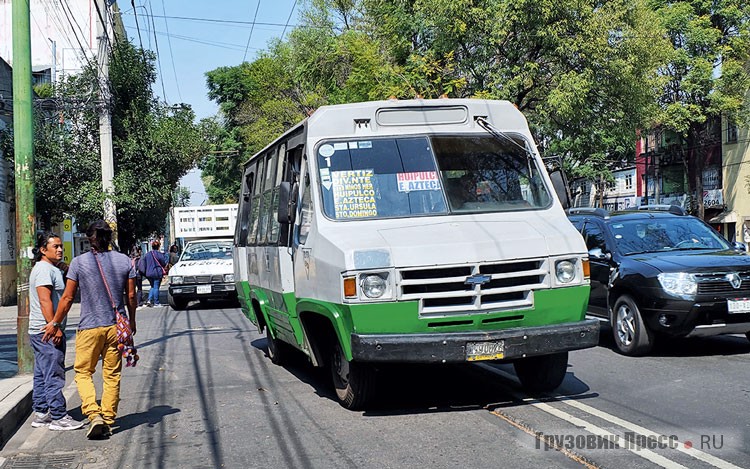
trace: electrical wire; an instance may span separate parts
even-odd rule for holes
[[[243,57],[242,62],[245,62],[247,55],[247,53],[253,33],[258,13],[261,1],[262,0],[258,0],[250,32],[245,49]]]
[[[240,44],[228,43],[216,41],[209,41],[193,37],[174,34],[169,34],[169,36],[173,38],[204,45],[236,51],[243,51],[246,47]],[[155,33],[163,36],[167,36],[167,33],[160,31],[155,31]],[[133,26],[126,25],[126,29],[133,29]],[[251,50],[262,50],[258,48],[250,47]]]
[[[176,69],[174,61],[173,50],[171,44],[171,39],[169,33],[168,22],[166,16],[165,4],[165,0],[162,0],[162,7],[164,15],[164,22],[167,35],[168,44],[172,67],[175,80],[175,85],[177,90],[179,101],[182,102],[182,99],[179,84],[179,80],[177,76]]]
[[[297,0],[294,0],[291,10],[286,23],[282,32],[280,39],[283,41],[284,36],[287,29],[291,20],[291,19],[297,3]]]
[[[168,106],[169,102],[167,96],[163,78],[162,76],[161,59],[161,55],[159,51],[158,42],[157,38],[153,12],[150,0],[148,3],[151,20],[152,24],[152,28],[156,50],[157,60],[157,65],[159,72],[158,74],[162,89],[164,101]]]
[[[138,18],[136,11],[135,0],[131,0],[131,4],[133,8],[133,13],[136,25],[140,48],[143,50],[143,44]]]

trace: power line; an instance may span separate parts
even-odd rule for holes
[[[246,26],[270,26],[284,28],[289,26],[296,27],[303,27],[299,25],[292,25],[288,22],[285,24],[279,23],[259,22],[255,21],[251,22],[250,21],[230,20],[203,18],[194,17],[174,16],[169,16],[155,15],[151,14],[152,18],[166,18],[176,20],[192,21],[222,24],[232,24]],[[311,26],[303,26],[307,28]]]
[[[177,89],[179,101],[182,102],[182,99],[179,84],[179,80],[177,76],[176,71],[173,54],[173,50],[171,44],[171,39],[169,33],[168,22],[166,16],[165,4],[165,0],[162,0],[162,7],[164,15],[164,22],[167,35],[169,50],[173,72],[175,80],[175,85]]]
[[[160,61],[161,56],[159,51],[158,42],[157,38],[153,12],[151,2],[148,2],[150,17],[151,15],[152,29],[154,36],[154,41],[156,49],[157,59],[157,64],[159,72],[158,76],[161,83],[162,90],[165,103],[169,104],[162,75],[161,60]]]
[[[258,1],[253,19],[253,22],[245,49],[242,62],[245,62],[248,50],[254,29],[261,1],[262,0],[258,0]]]
[[[133,12],[137,30],[139,42],[141,50],[143,50],[143,45],[140,28],[138,20],[138,18],[135,7],[135,0],[131,0],[131,4],[133,8]]]
[[[162,31],[155,31],[156,34],[186,41],[230,50],[239,51],[244,51],[245,45],[215,41],[209,41],[189,36],[174,34],[168,34]],[[133,26],[126,25],[125,27],[129,29],[133,29]],[[262,50],[258,48],[250,47],[251,50]]]
[[[280,38],[283,41],[284,36],[287,29],[291,20],[293,12],[294,12],[297,2],[297,0],[295,0],[293,4],[288,18],[283,31]]]

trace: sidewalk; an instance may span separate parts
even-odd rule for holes
[[[16,306],[1,306],[0,311],[0,449],[11,438],[18,428],[28,417],[31,411],[31,399],[33,374],[18,374],[17,355],[17,335],[16,331],[18,310]],[[69,348],[73,346],[76,329],[80,315],[80,303],[74,303],[68,315],[66,333]],[[66,359],[66,365],[71,365]]]

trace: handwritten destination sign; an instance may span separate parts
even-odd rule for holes
[[[372,182],[373,173],[373,169],[361,170],[335,171],[331,173],[333,185],[333,193],[335,214],[337,218],[356,218],[377,216],[377,209],[375,201],[375,193]]]
[[[425,171],[423,172],[418,172],[400,173],[396,174],[399,192],[407,192],[425,190],[439,190],[440,188],[437,172],[433,171]]]

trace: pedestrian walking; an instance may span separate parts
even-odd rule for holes
[[[151,250],[148,254],[144,256],[146,277],[151,285],[146,306],[160,306],[159,299],[159,289],[163,278],[166,274],[166,268],[168,261],[166,254],[159,251],[160,243],[157,239],[151,242]]]
[[[143,306],[143,276],[139,268],[141,264],[142,254],[142,248],[139,246],[134,246],[132,250],[130,255],[131,259],[131,263],[135,271],[136,275],[136,289],[137,305],[138,307]]]
[[[34,264],[29,277],[29,328],[30,340],[34,355],[34,362],[32,404],[34,415],[31,426],[36,428],[47,427],[51,430],[73,430],[81,428],[85,423],[75,420],[67,414],[66,400],[63,394],[65,383],[65,355],[66,351],[65,320],[58,322],[54,337],[48,341],[43,341],[43,329],[48,322],[52,321],[64,288],[63,274],[57,265],[63,259],[63,245],[59,236],[51,232],[44,232],[38,236],[36,246],[33,251],[34,255]]]
[[[167,271],[179,261],[178,245],[174,244],[169,248],[169,257],[168,262],[169,260]]]
[[[91,247],[90,251],[73,259],[68,270],[67,283],[54,318],[45,328],[44,339],[49,339],[56,335],[61,321],[67,316],[78,288],[81,294],[81,312],[75,344],[75,379],[82,404],[82,411],[91,423],[86,437],[93,439],[109,435],[116,418],[120,395],[120,384],[123,352],[118,347],[118,314],[129,318],[131,334],[136,334],[136,323],[135,272],[128,256],[110,249],[112,230],[105,221],[100,220],[90,224],[86,232]],[[102,361],[103,391],[101,397],[101,404],[97,403],[96,390],[92,377],[100,357]],[[127,291],[127,304],[123,297],[123,291]]]

